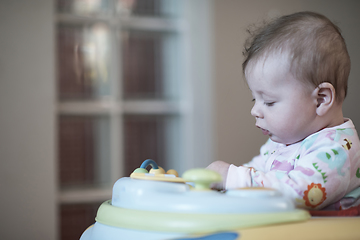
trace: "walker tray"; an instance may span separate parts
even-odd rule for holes
[[[251,227],[290,222],[305,221],[311,217],[307,211],[295,208],[294,203],[276,190],[264,188],[252,188],[228,190],[224,192],[210,190],[211,183],[221,181],[220,175],[208,169],[192,169],[185,172],[180,179],[175,171],[170,169],[167,173],[152,160],[146,160],[141,166],[132,173],[130,177],[125,177],[118,180],[113,187],[112,199],[102,203],[97,212],[96,223],[88,228],[82,235],[80,240],[96,240],[105,239],[109,240],[138,239],[197,239],[195,238],[186,238],[200,234],[210,234],[212,239],[238,239],[237,234],[225,237],[226,232]],[[153,168],[148,173],[146,169],[149,165]],[[202,239],[207,239],[203,235]]]

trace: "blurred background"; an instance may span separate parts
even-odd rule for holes
[[[355,0],[197,0],[18,0],[0,0],[0,209],[2,216],[0,227],[0,239],[79,239],[81,234],[94,220],[98,206],[111,197],[112,184],[120,177],[127,176],[147,158],[153,159],[166,169],[175,168],[180,174],[189,168],[205,167],[214,160],[221,160],[240,165],[255,156],[266,139],[254,126],[254,120],[250,113],[252,97],[244,81],[241,69],[243,44],[247,36],[246,30],[249,26],[277,16],[303,10],[316,11],[325,15],[339,25],[347,42],[352,64],[348,95],[344,105],[344,115],[351,118],[360,129],[359,93],[360,59],[360,2]]]

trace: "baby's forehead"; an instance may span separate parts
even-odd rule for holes
[[[264,71],[265,68],[270,68],[270,69],[274,68],[274,70],[281,68],[283,70],[290,71],[291,63],[291,59],[290,55],[288,51],[279,51],[275,52],[268,52],[261,54],[260,54],[249,61],[246,67],[245,72],[245,76],[246,76],[253,73],[253,71]]]

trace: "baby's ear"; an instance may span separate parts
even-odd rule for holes
[[[325,82],[319,85],[314,91],[314,95],[316,99],[317,103],[317,107],[316,111],[317,115],[321,116],[325,115],[328,111],[333,105],[335,101],[335,89],[331,83]]]

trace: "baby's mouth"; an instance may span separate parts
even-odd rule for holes
[[[261,129],[263,134],[266,135],[270,135],[270,132],[268,130],[262,129]]]
[[[257,126],[262,132],[264,135],[270,135],[270,132],[269,131],[258,126]]]

